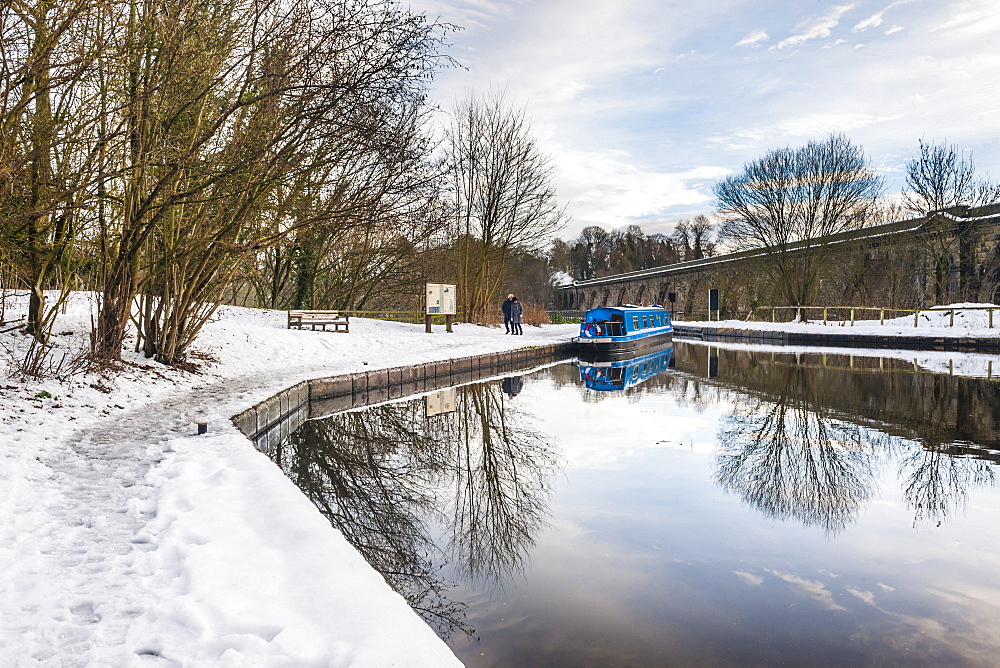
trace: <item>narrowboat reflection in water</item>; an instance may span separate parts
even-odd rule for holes
[[[578,361],[580,376],[588,389],[604,391],[622,390],[633,387],[653,376],[669,369],[673,350],[672,346],[657,352],[633,359],[603,362],[587,361]]]

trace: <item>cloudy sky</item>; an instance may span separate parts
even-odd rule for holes
[[[639,222],[647,231],[668,231],[677,219],[713,210],[712,183],[772,148],[797,145],[840,131],[862,146],[874,165],[885,172],[891,194],[901,191],[903,164],[916,153],[919,139],[952,143],[972,152],[980,175],[1000,178],[1000,18],[994,0],[865,0],[844,3],[801,0],[410,0],[410,7],[464,28],[450,36],[450,54],[465,67],[442,71],[434,85],[435,101],[447,108],[468,91],[502,90],[532,118],[536,138],[555,163],[557,189],[573,220],[562,236],[569,239],[585,225],[598,224],[608,228]]]

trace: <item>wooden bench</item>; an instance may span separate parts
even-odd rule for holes
[[[288,310],[288,327],[301,329],[308,325],[314,331],[316,326],[321,326],[324,332],[329,324],[335,332],[349,332],[349,316],[341,315],[338,311],[318,310]]]

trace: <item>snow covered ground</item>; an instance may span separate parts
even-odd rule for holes
[[[451,652],[344,540],[286,478],[229,423],[230,416],[300,380],[562,341],[576,334],[576,326],[525,327],[525,337],[504,336],[500,329],[457,324],[454,333],[425,334],[421,325],[354,319],[349,334],[286,330],[284,312],[224,307],[200,335],[192,356],[196,372],[167,368],[131,354],[123,371],[112,376],[76,375],[65,381],[19,379],[0,368],[0,666],[211,665],[457,665]],[[915,329],[910,317],[884,327],[860,323],[852,330],[932,336],[998,336],[1000,329],[987,329],[985,312],[956,316],[956,327],[946,327],[948,314],[932,314]],[[56,325],[57,358],[85,347],[95,304],[91,295],[77,293]],[[11,361],[28,341],[14,326],[25,305],[15,298],[0,329],[0,361]],[[822,328],[822,324],[728,322],[713,327]],[[919,353],[920,364],[940,368],[953,354]],[[991,364],[995,356],[960,356],[975,367]],[[209,420],[209,435],[195,436],[196,419]]]
[[[831,321],[824,325],[822,320],[805,322],[753,322],[738,320],[714,321],[677,321],[677,325],[771,331],[793,331],[832,334],[866,334],[883,336],[973,338],[1000,338],[1000,306],[993,304],[963,303],[938,307],[920,312],[915,328],[913,315],[884,321],[884,325],[875,320],[850,322]],[[776,352],[797,352],[848,354],[858,357],[893,358],[912,362],[915,366],[932,372],[972,377],[1000,377],[1000,356],[991,354],[856,348],[845,349],[826,346],[789,346],[712,342],[711,346],[725,348],[751,348],[755,350],[772,350]],[[995,308],[993,315],[994,328],[989,327],[989,307]]]
[[[816,320],[817,310],[812,308],[807,315],[813,319],[806,322],[787,321],[779,322],[732,320],[718,321],[676,321],[677,325],[742,329],[754,329],[768,331],[795,331],[831,334],[872,334],[886,336],[960,337],[965,338],[971,337],[994,338],[1000,337],[1000,305],[980,303],[963,303],[931,308],[920,312],[915,322],[914,315],[908,315],[886,320],[883,325],[877,320],[856,320],[853,325],[848,321],[830,321],[824,325],[821,316]],[[993,308],[993,328],[989,327],[989,308]],[[954,324],[952,325],[952,312],[954,310]]]
[[[562,341],[575,334],[575,326],[526,327],[524,337],[505,336],[499,329],[457,323],[451,335],[438,326],[430,336],[418,325],[354,319],[349,334],[286,330],[284,312],[225,307],[199,337],[192,357],[198,372],[174,370],[131,355],[124,372],[114,376],[78,375],[66,381],[17,379],[0,372],[0,666],[255,665],[324,666],[458,665],[453,654],[277,468],[230,425],[229,416],[304,379]],[[87,340],[94,303],[89,295],[77,294],[55,327],[60,350],[81,350]],[[11,324],[23,314],[24,303],[16,300],[0,333],[0,353],[8,360],[27,343]],[[195,419],[209,420],[209,435],[195,436]]]
[[[936,307],[920,312],[915,328],[913,315],[886,320],[882,325],[876,320],[857,320],[852,326],[850,322],[831,321],[824,325],[822,320],[805,322],[748,322],[743,320],[679,321],[675,324],[696,327],[714,327],[736,329],[752,329],[775,332],[784,331],[813,332],[827,334],[872,334],[882,336],[921,336],[933,338],[1000,338],[1000,306],[993,304],[963,304]],[[928,371],[980,378],[1000,376],[1000,356],[983,353],[970,353],[854,348],[847,349],[828,346],[777,346],[754,344],[712,342],[712,346],[720,348],[749,348],[782,352],[798,351],[802,352],[848,354],[858,357],[890,357],[907,361]],[[989,326],[989,311],[991,307],[996,309],[993,314],[993,327]]]

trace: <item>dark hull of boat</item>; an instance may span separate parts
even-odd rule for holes
[[[672,346],[672,331],[670,331],[640,338],[611,341],[589,340],[585,342],[578,339],[576,343],[577,356],[581,359],[591,361],[618,361],[651,353]]]

